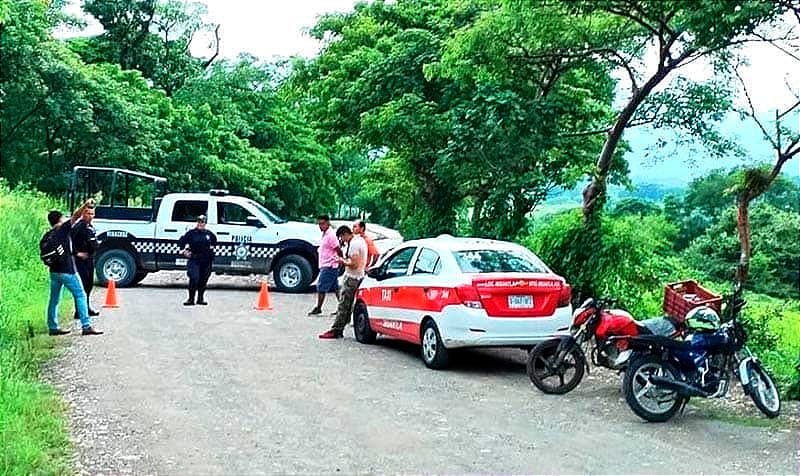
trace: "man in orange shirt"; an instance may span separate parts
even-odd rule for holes
[[[362,237],[367,245],[367,259],[366,268],[368,269],[376,263],[380,254],[371,238],[366,235],[366,223],[362,220],[355,220],[352,230],[354,234]]]

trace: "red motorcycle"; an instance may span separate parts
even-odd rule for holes
[[[543,392],[550,394],[566,394],[578,386],[588,368],[588,362],[584,348],[590,352],[591,360],[594,365],[616,370],[626,369],[631,352],[625,339],[608,339],[613,336],[659,335],[679,338],[683,331],[683,325],[669,317],[655,318],[637,322],[627,311],[612,308],[615,304],[615,300],[590,298],[574,311],[570,334],[540,343],[530,351],[527,363],[527,373],[533,384]]]

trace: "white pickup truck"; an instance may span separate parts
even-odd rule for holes
[[[243,197],[230,195],[225,191],[213,190],[208,193],[173,193],[159,197],[154,191],[151,207],[131,207],[133,202],[129,179],[134,178],[149,180],[156,184],[166,182],[163,178],[126,170],[97,167],[76,167],[74,176],[96,172],[112,172],[111,188],[85,179],[83,191],[76,190],[77,179],[73,178],[72,194],[78,201],[88,196],[97,196],[99,190],[111,189],[110,193],[104,193],[96,210],[95,226],[99,243],[96,258],[96,275],[102,286],[112,279],[121,287],[137,284],[153,271],[186,269],[186,259],[179,253],[178,240],[186,231],[195,226],[197,215],[207,215],[207,228],[217,235],[218,243],[214,246],[215,256],[213,271],[219,274],[273,274],[277,289],[286,292],[302,292],[308,289],[318,274],[317,248],[321,237],[320,229],[314,224],[287,221],[278,217],[256,201]],[[138,203],[147,202],[137,195]],[[123,191],[129,196],[120,200]]]

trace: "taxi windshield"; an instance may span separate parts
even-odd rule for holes
[[[473,273],[501,273],[505,272],[518,273],[544,273],[548,271],[543,264],[529,255],[521,251],[507,250],[465,250],[453,252],[457,262],[462,272],[470,274]]]

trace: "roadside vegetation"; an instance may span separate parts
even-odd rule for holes
[[[611,200],[608,213],[602,218],[602,230],[599,247],[588,261],[583,259],[580,236],[584,231],[578,202],[573,208],[535,216],[517,238],[573,283],[579,283],[576,299],[591,296],[611,296],[639,319],[661,315],[664,284],[693,278],[714,292],[724,295],[731,293],[740,252],[736,231],[732,195],[723,191],[733,189],[743,174],[742,170],[718,170],[691,182],[685,191],[654,197],[636,196],[636,189],[629,191],[626,198]],[[800,181],[780,177],[772,188],[754,203],[750,214],[754,248],[746,296],[748,303],[744,315],[749,333],[749,346],[774,374],[786,398],[800,399],[800,241],[796,238],[800,225]]]
[[[54,201],[43,194],[21,190],[11,192],[5,183],[0,179],[0,243],[4,243],[0,249],[0,475],[68,474],[69,443],[64,414],[64,403],[51,387],[39,380],[40,366],[57,352],[58,341],[47,336],[45,315],[49,290],[47,271],[38,258],[38,240],[47,227],[45,218],[47,210],[54,207]]]

